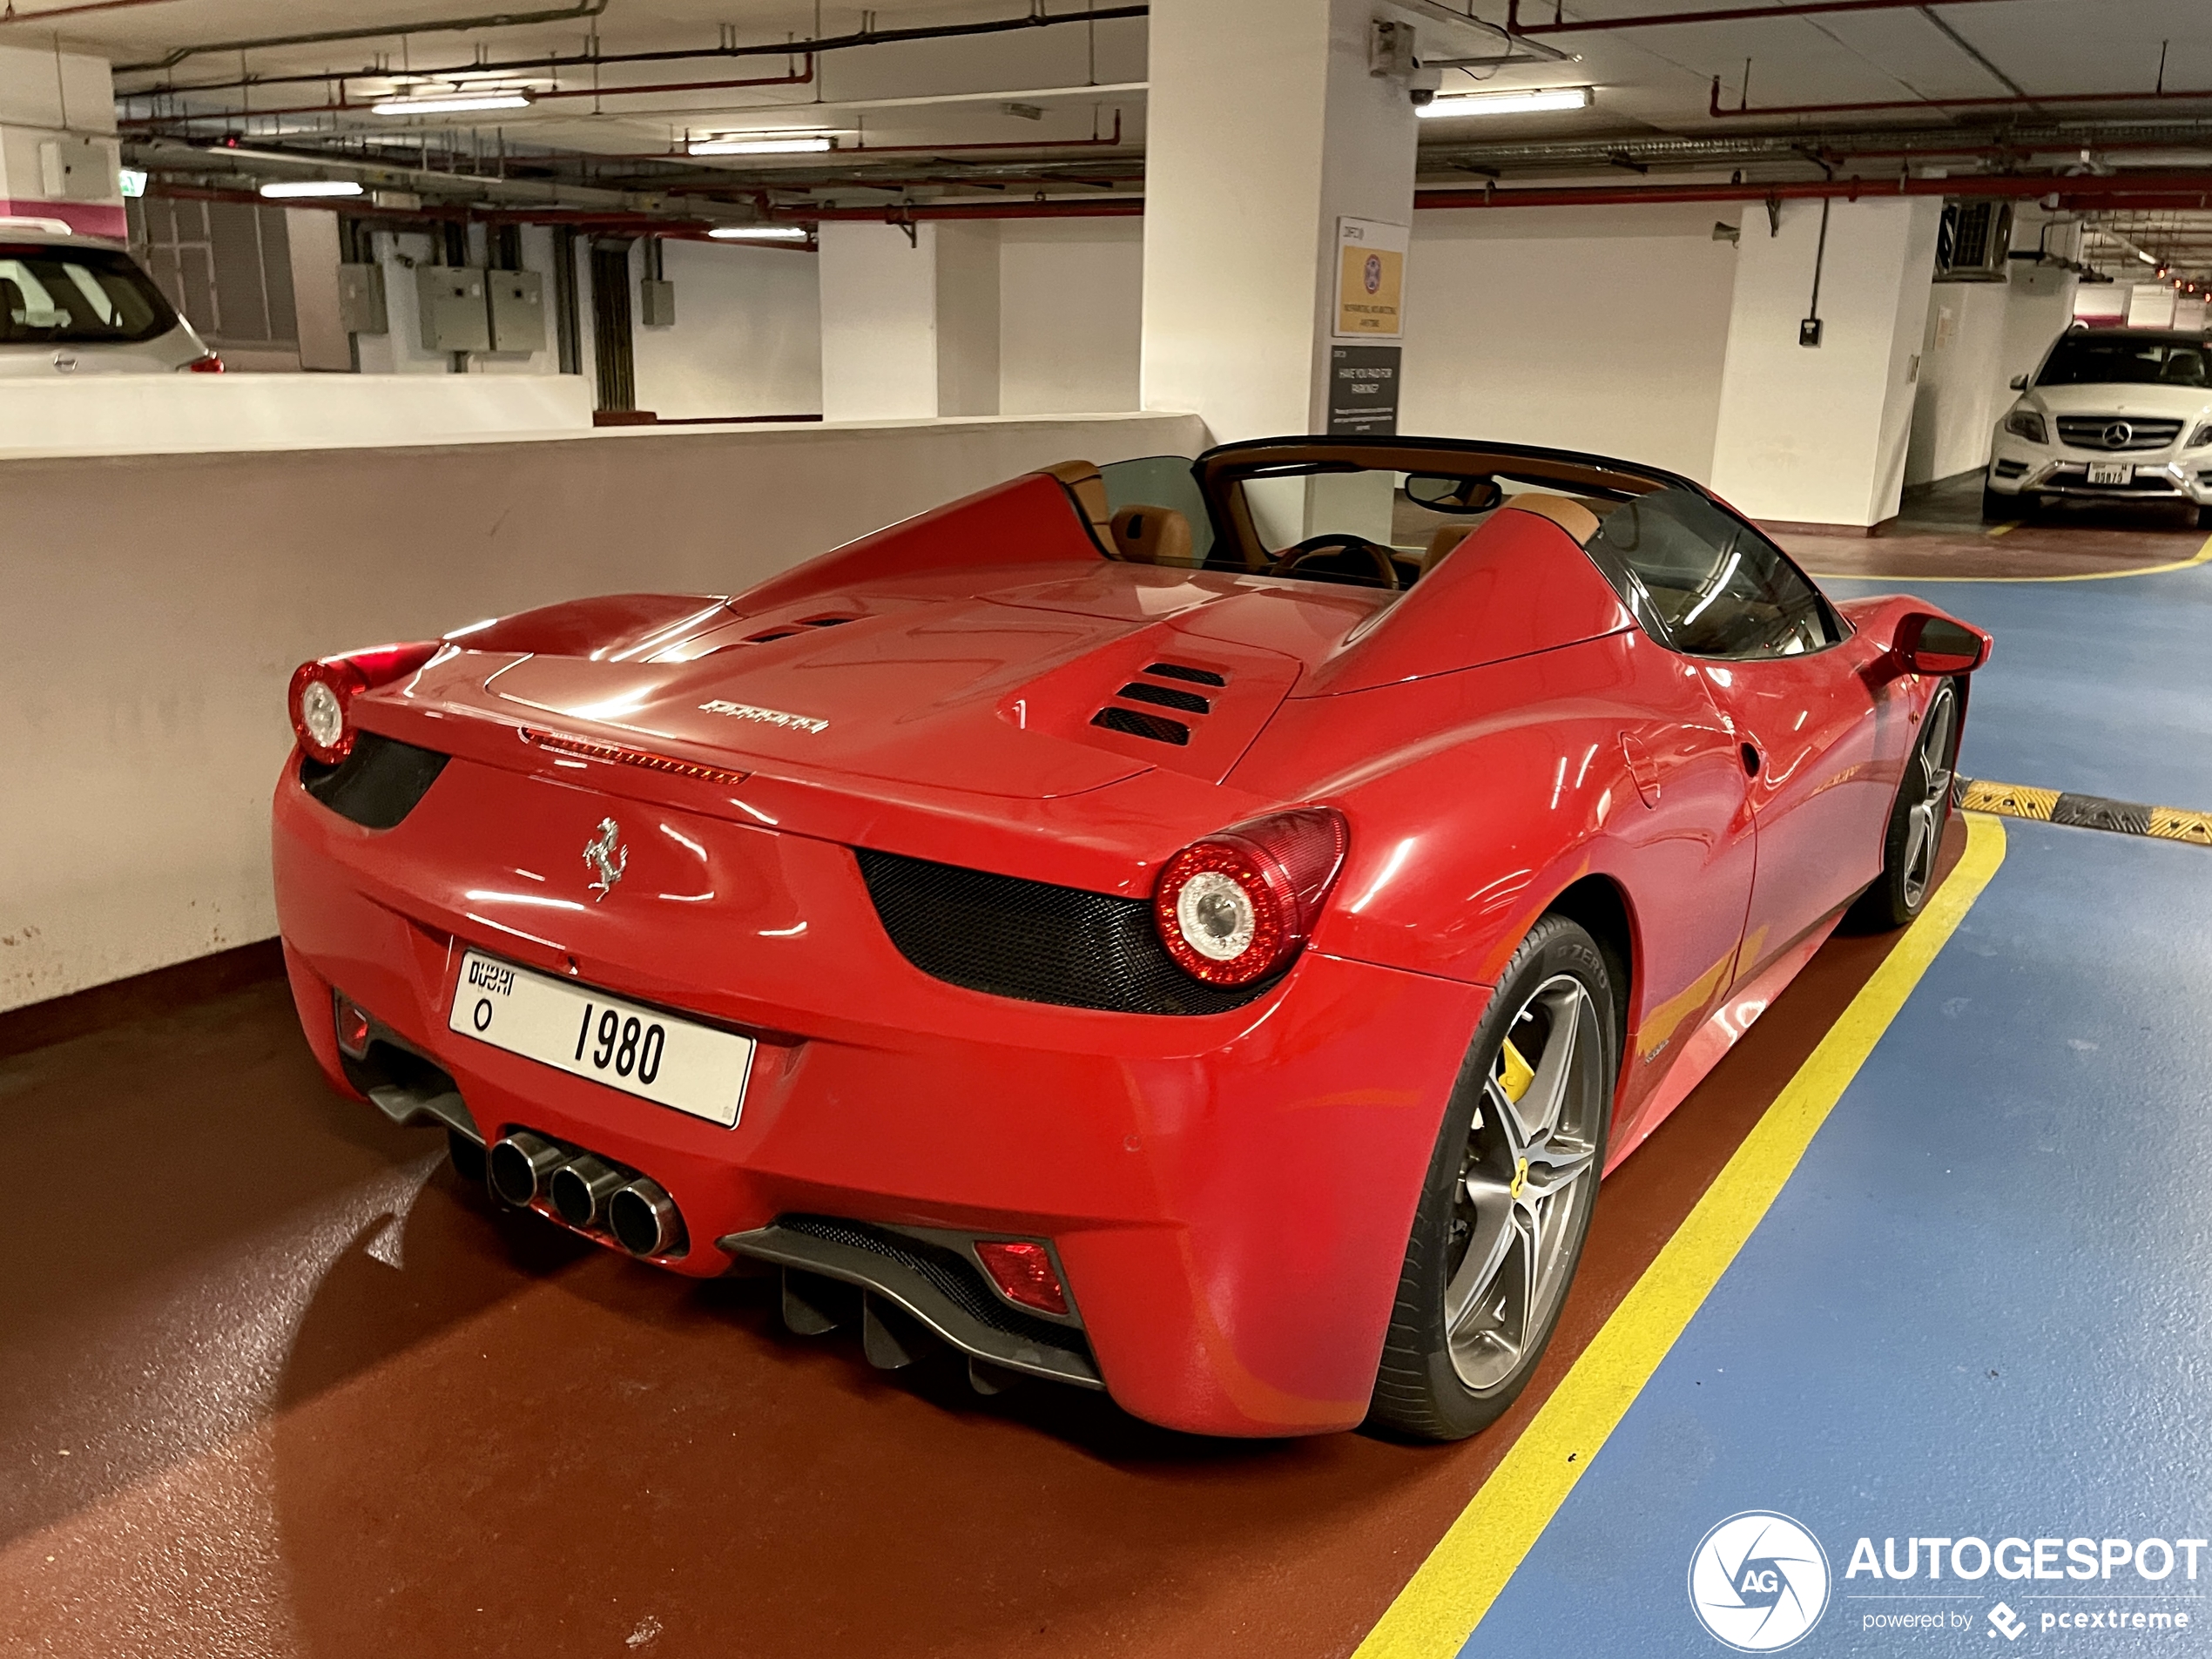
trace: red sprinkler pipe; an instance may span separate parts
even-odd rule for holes
[[[1817,0],[1770,6],[1732,7],[1566,22],[1556,14],[1552,24],[1523,24],[1519,18],[1519,0],[1508,0],[1507,30],[1508,36],[1531,37],[1657,26],[1754,20],[1843,12],[1916,9],[1930,0]],[[1946,5],[1989,3],[1993,0],[1935,0]]]
[[[2031,199],[2056,195],[2065,206],[2114,205],[2140,201],[2175,206],[2212,206],[2212,169],[2194,172],[2145,173],[2135,177],[2024,175],[1932,178],[1844,179],[1767,183],[1524,187],[1507,189],[1416,191],[1414,206],[1420,210],[1686,203],[1726,203],[1824,199],[1877,199],[1887,197],[1973,197]]]
[[[1932,108],[1950,109],[1991,109],[2030,108],[2059,104],[2126,103],[2140,101],[2212,100],[2212,90],[2168,90],[2045,95],[2027,97],[1997,96],[1953,97],[1933,95],[1899,100],[1777,106],[1723,106],[1720,80],[1716,76],[1711,84],[1708,114],[1716,118],[1730,118],[1871,112]]]

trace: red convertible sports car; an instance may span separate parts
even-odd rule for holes
[[[1759,531],[1690,481],[1634,463],[1502,443],[1306,437],[1232,444],[1202,455],[1035,472],[851,543],[733,597],[613,595],[301,665],[289,692],[298,744],[274,793],[274,875],[290,980],[308,1041],[334,1083],[402,1122],[437,1123],[500,1198],[682,1274],[776,1271],[792,1329],[854,1328],[880,1366],[949,1343],[986,1393],[1022,1372],[1104,1391],[1141,1419],[1212,1435],[1287,1435],[1359,1425],[1450,1440],[1498,1416],[1534,1370],[1574,1274],[1600,1182],[1685,1096],[1847,913],[1892,927],[1919,912],[1932,882],[1968,685],[1988,637],[1907,597],[1832,604]]]

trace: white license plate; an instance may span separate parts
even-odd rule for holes
[[[2087,463],[2087,482],[2093,485],[2128,485],[2132,481],[2134,469],[2132,464],[2113,463]]]
[[[737,1123],[755,1046],[752,1039],[681,1019],[472,951],[465,954],[448,1022],[451,1030],[569,1073],[729,1128]]]

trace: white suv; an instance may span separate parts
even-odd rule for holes
[[[2034,503],[2062,497],[2191,507],[2200,528],[2212,528],[2212,347],[2202,334],[2164,330],[2108,329],[2071,331],[2056,341],[2034,374],[2012,382],[2023,394],[1997,426],[1983,494],[1984,518],[2018,518]]]
[[[105,240],[74,234],[65,222],[57,219],[0,218],[0,378],[112,373],[222,372],[222,361],[172,308],[127,252]]]

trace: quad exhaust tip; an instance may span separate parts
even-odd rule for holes
[[[488,1159],[489,1182],[496,1197],[516,1209],[528,1206],[545,1192],[548,1183],[570,1158],[565,1149],[529,1131],[517,1131],[504,1136],[492,1148]]]

